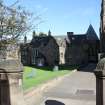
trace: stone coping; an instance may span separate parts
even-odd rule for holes
[[[96,68],[94,72],[96,76],[101,77],[105,77],[105,58],[102,58],[98,63]]]
[[[12,70],[10,69],[7,70],[0,68],[0,73],[9,73],[7,74],[14,73],[23,73],[23,70],[19,71],[14,70],[10,71]]]
[[[0,73],[11,73],[22,72],[23,70],[23,66],[19,60],[3,60],[5,61],[0,61]]]
[[[105,74],[101,71],[95,70],[94,72],[96,76],[97,77],[101,78],[104,77],[105,79]]]

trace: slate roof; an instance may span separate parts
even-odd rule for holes
[[[42,45],[42,43],[45,47],[47,45],[50,39],[50,36],[41,37],[37,36],[35,36],[32,40],[30,44],[34,46],[32,47],[38,47]]]
[[[70,44],[71,43],[76,44],[80,44],[84,42],[85,43],[88,41],[95,40],[93,41],[98,40],[99,40],[99,39],[92,25],[90,24],[88,29],[86,33],[87,34],[78,34],[68,35],[66,39],[66,41]]]
[[[80,44],[84,42],[85,44],[86,40],[86,35],[84,34],[85,35],[80,34],[78,35],[72,35],[68,36],[69,40],[69,43],[78,44]]]
[[[90,24],[88,29],[86,33],[88,41],[89,40],[99,40],[99,39],[92,25]]]
[[[34,47],[38,47],[42,45],[42,43],[45,47],[46,46],[51,38],[53,38],[57,41],[58,45],[59,43],[66,40],[69,44],[72,43],[77,44],[86,43],[87,41],[88,39],[88,41],[91,40],[99,40],[99,39],[92,25],[90,24],[88,29],[86,33],[84,34],[79,34],[67,35],[63,35],[49,36],[42,37],[36,36],[33,38],[30,44]]]

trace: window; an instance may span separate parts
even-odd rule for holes
[[[32,64],[36,64],[36,57],[38,57],[39,53],[38,54],[38,49],[34,48],[32,50]]]

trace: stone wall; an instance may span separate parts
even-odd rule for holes
[[[84,50],[82,45],[71,45],[67,47],[66,50],[65,57],[66,65],[77,65],[86,64],[88,61],[88,53]]]
[[[46,60],[46,63],[47,61],[48,65],[52,65],[59,64],[59,47],[55,40],[56,39],[51,38],[53,39],[50,39],[49,43],[44,47],[42,47],[44,46],[40,47],[39,51],[45,56]]]

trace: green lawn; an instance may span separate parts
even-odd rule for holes
[[[56,77],[70,73],[71,70],[66,70],[62,69],[64,70],[54,71],[56,72],[53,71],[49,68],[45,68],[41,69],[29,67],[25,66],[24,68],[23,81],[23,89],[25,90],[38,85],[52,79]],[[32,73],[32,69],[35,69],[33,71],[35,70],[35,72],[33,72]],[[31,75],[34,74],[33,77],[28,76]]]

